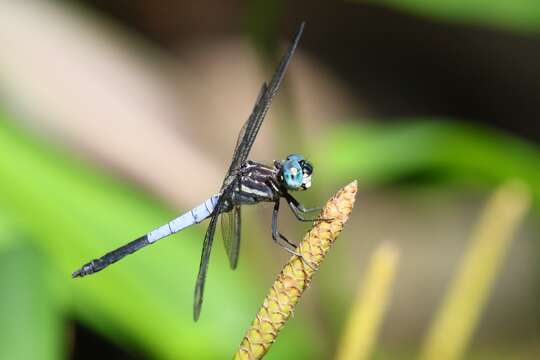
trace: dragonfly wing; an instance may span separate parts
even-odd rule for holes
[[[218,218],[223,210],[225,202],[223,196],[221,196],[211,216],[211,219],[205,235],[198,274],[194,294],[194,320],[197,321],[199,317],[203,300],[203,296],[206,277],[210,256],[214,237]]]
[[[240,247],[241,231],[241,205],[236,205],[230,212],[222,214],[221,216],[222,234],[226,253],[229,259],[230,267],[234,270],[237,266]]]
[[[225,249],[230,262],[230,251],[232,239],[233,215],[232,211],[227,213],[223,213],[220,217],[222,237]]]
[[[246,161],[253,144],[267,112],[271,104],[272,99],[278,90],[289,63],[302,35],[305,23],[302,22],[295,36],[293,41],[285,54],[282,58],[269,84],[264,83],[262,86],[251,114],[241,130],[237,141],[231,164],[229,168],[228,175],[229,175]]]
[[[265,91],[262,91],[253,111],[248,120],[248,125],[242,142],[238,150],[240,152],[239,157],[239,163],[241,164],[246,161],[250,151],[267,112],[271,104],[273,96],[277,93],[287,68],[299,42],[303,32],[305,23],[302,22],[295,36],[293,41],[285,54],[282,58],[272,78]],[[263,90],[265,87],[263,84]]]
[[[251,128],[254,124],[255,116],[258,113],[262,103],[262,99],[266,96],[266,94],[268,87],[265,81],[261,87],[258,96],[251,114],[242,127],[239,133],[233,154],[232,161],[228,170],[227,175],[231,175],[232,172],[240,167],[243,161],[241,155],[243,153],[242,148],[245,147],[247,135],[246,134],[252,132]]]
[[[243,146],[243,142],[247,131],[253,121],[252,116],[258,112],[258,107],[260,106],[261,100],[265,95],[268,89],[268,85],[264,82],[261,87],[261,90],[259,90],[259,95],[257,95],[257,99],[254,106],[250,116],[246,121],[240,130],[236,139],[236,145],[234,148],[233,159],[229,168],[227,175],[230,175],[232,170],[236,169],[242,164],[237,164],[238,160],[240,160],[240,156],[241,151],[239,151],[241,146]]]

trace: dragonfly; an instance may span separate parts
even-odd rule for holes
[[[199,269],[195,286],[193,315],[196,322],[199,318],[203,299],[206,277],[214,238],[219,218],[221,219],[222,236],[231,269],[237,268],[241,235],[241,205],[252,205],[264,202],[273,203],[272,222],[272,239],[290,253],[300,256],[296,251],[296,245],[278,231],[278,215],[281,197],[285,199],[297,219],[301,221],[313,221],[318,219],[309,218],[304,214],[320,210],[320,208],[307,208],[294,198],[290,192],[309,189],[314,166],[299,154],[290,154],[285,160],[275,160],[271,167],[248,159],[250,151],[274,96],[278,91],[286,70],[302,35],[306,23],[302,22],[286,52],[281,59],[269,83],[263,83],[250,116],[240,130],[231,162],[219,192],[215,194],[197,206],[167,223],[132,241],[102,256],[87,263],[71,274],[73,278],[83,277],[100,271],[128,255],[161,239],[210,218],[204,239]]]

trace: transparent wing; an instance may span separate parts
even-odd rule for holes
[[[221,215],[222,235],[225,248],[229,261],[231,269],[236,269],[238,261],[241,235],[241,206],[237,205],[229,212]]]
[[[243,145],[240,150],[240,158],[242,163],[246,160],[262,123],[269,108],[273,97],[278,91],[283,78],[289,63],[294,53],[302,35],[305,24],[303,21],[297,31],[293,41],[285,54],[282,58],[264,94],[262,95],[256,110],[257,110],[256,114],[251,115],[255,117],[252,124],[246,131],[245,140]]]
[[[254,115],[259,111],[257,110],[260,106],[261,102],[267,91],[268,87],[265,81],[260,90],[255,103],[254,107],[250,116],[244,124],[241,129],[237,138],[236,144],[231,163],[227,173],[227,176],[231,175],[233,171],[239,168],[242,163],[241,161],[241,149],[244,145],[246,134],[250,132],[248,129],[254,125]]]
[[[211,219],[206,232],[203,245],[199,269],[194,294],[194,320],[197,321],[200,315],[203,298],[205,281],[214,237],[218,218],[223,210],[225,202],[223,196],[221,196],[212,214]]]
[[[295,36],[293,41],[285,54],[282,58],[269,84],[270,85],[263,84],[260,91],[256,102],[251,114],[241,130],[237,141],[232,161],[227,174],[226,180],[231,173],[240,167],[242,163],[246,161],[252,146],[271,103],[273,97],[277,92],[289,63],[302,35],[305,23],[302,22]]]

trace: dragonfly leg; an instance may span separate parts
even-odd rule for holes
[[[306,208],[301,204],[291,195],[288,192],[285,196],[288,203],[292,211],[296,218],[300,221],[308,222],[319,221],[331,221],[334,219],[317,217],[315,218],[307,218],[302,214],[309,212],[321,211],[323,208]]]
[[[315,212],[320,211],[318,212],[322,211],[323,208],[321,207],[309,208],[305,208],[302,204],[298,204],[298,206],[297,206],[300,211],[304,213],[311,212]]]
[[[272,217],[272,237],[275,243],[277,243],[281,247],[288,251],[292,250],[284,246],[280,243],[279,239],[283,240],[285,243],[289,245],[292,249],[296,249],[297,245],[290,241],[283,235],[278,231],[278,215],[280,203],[279,200],[275,202]]]
[[[298,247],[278,231],[277,227],[277,220],[279,209],[279,199],[274,206],[272,220],[272,237],[275,243],[281,248],[286,251],[293,255],[297,256],[302,259],[303,262],[307,265],[313,270],[316,270],[312,264],[300,253],[296,251]],[[292,247],[292,249],[288,247],[281,243],[280,243],[279,239],[283,240],[284,242]]]

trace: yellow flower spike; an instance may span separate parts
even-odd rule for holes
[[[261,359],[266,353],[287,321],[293,314],[294,308],[305,290],[309,285],[315,271],[319,266],[340,233],[352,210],[357,192],[357,182],[355,181],[343,188],[327,202],[319,217],[330,220],[316,222],[313,227],[305,236],[297,249],[302,257],[292,256],[275,281],[250,327],[246,333],[233,359]]]
[[[513,239],[517,228],[523,220],[531,204],[531,195],[526,185],[518,181],[514,180],[500,186],[494,193],[489,200],[465,250],[463,257],[432,324],[423,345],[420,356],[421,360],[443,359],[448,360],[460,359],[464,357],[479,322],[481,314],[485,306]]]
[[[382,243],[371,257],[365,274],[361,280],[361,285],[358,290],[356,297],[347,320],[347,324],[338,347],[337,360],[356,359],[354,360],[369,359],[372,354],[384,316],[389,305],[393,283],[396,275],[399,258],[399,250],[389,243]]]

